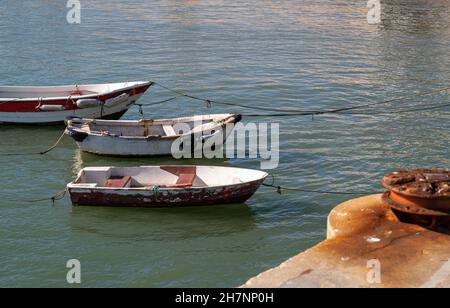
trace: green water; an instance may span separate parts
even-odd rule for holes
[[[450,52],[448,1],[388,1],[384,11],[384,25],[370,27],[366,21],[366,1],[291,0],[279,1],[254,0],[156,1],[82,0],[82,25],[67,25],[65,2],[3,0],[0,12],[0,80],[3,85],[42,85],[107,82],[153,79],[193,94],[249,105],[284,108],[331,109],[372,102],[448,87]],[[51,202],[25,202],[51,196],[65,187],[82,167],[102,165],[142,165],[171,163],[171,159],[115,159],[83,154],[66,138],[58,148],[46,156],[2,157],[0,165],[0,286],[66,286],[67,259],[80,259],[82,266],[82,286],[165,287],[215,287],[238,286],[251,277],[314,245],[325,238],[327,213],[336,205],[349,197],[287,192],[280,196],[270,189],[262,188],[244,205],[178,209],[140,209],[74,208],[66,198],[52,207]],[[379,180],[383,174],[396,169],[432,166],[449,167],[450,114],[448,109],[415,113],[363,116],[331,116],[312,118],[258,118],[259,121],[279,121],[281,126],[281,151],[279,168],[272,171],[280,184],[308,189],[349,190],[380,190]],[[45,149],[59,137],[63,127],[8,127],[0,127],[0,153],[35,152]],[[144,107],[146,116],[167,117],[216,112],[249,112],[244,110],[215,106],[210,110],[198,102],[178,100],[165,105]],[[408,99],[406,106],[448,103],[448,94]],[[195,162],[253,168],[259,168],[258,160],[233,159],[222,161]],[[171,96],[166,91],[154,88],[144,96],[141,102],[148,104]],[[399,101],[376,110],[383,111],[399,107]],[[131,120],[139,115],[134,108],[124,117]]]

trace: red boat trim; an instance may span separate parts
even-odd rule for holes
[[[76,106],[76,101],[81,98],[95,98],[100,100],[105,101],[112,98],[117,97],[125,93],[133,97],[133,96],[145,93],[151,85],[142,86],[130,89],[120,90],[116,92],[112,92],[105,95],[95,95],[78,97],[70,97],[65,99],[61,99],[45,98],[41,100],[26,101],[20,100],[13,100],[4,102],[0,101],[0,112],[15,112],[24,113],[47,112],[56,112],[54,111],[45,111],[38,109],[39,105],[45,104],[46,105],[61,105],[65,106],[65,110],[76,110],[81,109]]]

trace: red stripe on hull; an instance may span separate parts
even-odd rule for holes
[[[65,106],[65,110],[77,110],[79,109],[76,104],[78,98],[74,98],[70,99],[58,100],[45,99],[41,102],[37,100],[35,101],[18,101],[0,102],[0,112],[12,112],[25,113],[48,112],[56,112],[54,111],[45,111],[38,109],[39,105],[61,105]],[[89,98],[95,98],[104,101],[121,95],[126,93],[132,96],[145,93],[150,86],[144,86],[132,89],[99,96],[89,96]]]

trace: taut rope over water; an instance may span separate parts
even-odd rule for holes
[[[52,204],[55,205],[56,201],[62,200],[65,196],[67,192],[67,188],[62,191],[59,192],[50,198],[47,197],[47,198],[31,200],[25,200],[25,202],[30,203],[35,203],[47,201],[52,201]]]
[[[281,195],[283,190],[287,191],[302,192],[311,193],[322,194],[343,195],[366,195],[379,194],[384,192],[372,192],[364,191],[366,192],[348,191],[337,191],[317,190],[313,190],[297,188],[286,187],[275,185],[275,176],[271,174],[270,175],[272,178],[272,183],[270,184],[263,183],[262,185],[266,187],[276,188],[277,189],[277,193]]]

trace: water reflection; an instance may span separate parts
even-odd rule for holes
[[[138,242],[167,241],[226,236],[251,230],[256,226],[254,214],[250,207],[244,204],[233,204],[208,207],[193,207],[160,209],[128,208],[86,207],[73,207],[69,220],[69,224],[73,231],[102,237],[117,242],[140,241]]]

